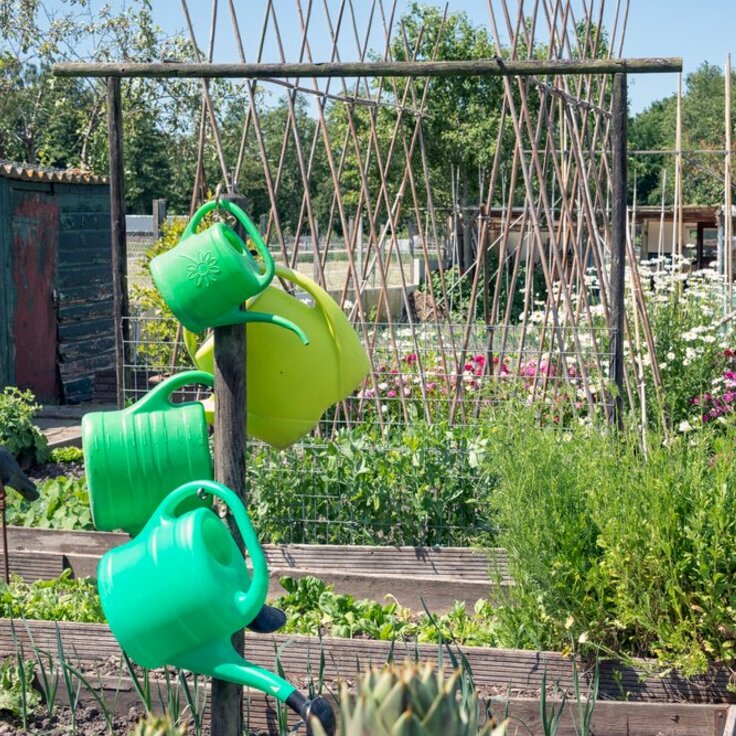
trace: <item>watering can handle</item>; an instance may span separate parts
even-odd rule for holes
[[[185,229],[181,237],[182,240],[193,234],[204,216],[208,213],[216,209],[226,210],[231,214],[242,224],[249,236],[253,241],[264,262],[264,272],[257,278],[263,289],[272,281],[275,271],[275,265],[272,257],[260,233],[246,213],[234,203],[228,200],[216,199],[203,204],[195,213]]]
[[[214,376],[206,371],[186,371],[170,377],[151,390],[140,400],[127,410],[132,414],[142,411],[163,410],[172,405],[170,399],[171,395],[177,390],[187,385],[199,384],[214,387]],[[178,403],[177,406],[198,405],[199,401]]]
[[[315,306],[318,306],[325,316],[331,332],[338,315],[336,310],[340,311],[340,307],[336,303],[320,286],[303,274],[288,268],[278,263],[275,267],[275,272],[276,276],[291,282],[298,286],[312,296],[315,302]]]
[[[186,483],[173,491],[163,500],[156,515],[176,519],[176,510],[183,500],[198,494],[201,489],[221,499],[230,509],[243,539],[246,550],[251,560],[253,572],[250,586],[245,597],[239,605],[244,620],[252,621],[261,609],[266,599],[269,581],[266,559],[263,551],[249,517],[242,502],[232,490],[217,482],[206,480],[199,480]]]

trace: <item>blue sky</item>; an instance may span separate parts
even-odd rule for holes
[[[623,52],[627,56],[683,56],[686,73],[695,70],[704,60],[723,68],[728,53],[736,50],[736,0],[631,0],[626,37]],[[630,79],[631,112],[638,112],[654,100],[675,92],[677,87],[677,74],[663,75],[637,75]],[[253,60],[263,13],[264,0],[236,0],[248,60]],[[274,0],[280,22],[287,58],[295,61],[301,37],[293,0]],[[238,61],[237,52],[231,35],[226,2],[221,2],[222,12],[218,24],[216,61]],[[168,30],[184,29],[182,8],[176,0],[154,0],[155,21]],[[449,0],[450,10],[464,10],[475,23],[490,27],[487,0]],[[205,46],[208,35],[210,4],[207,0],[188,0],[200,46]],[[330,48],[326,32],[310,34],[314,60],[327,60]],[[364,23],[370,3],[366,0],[353,0]],[[276,46],[267,42],[264,60],[278,60]],[[343,60],[356,57],[355,44],[344,47]],[[322,20],[322,2],[315,0],[314,5],[317,22]],[[611,25],[614,2],[610,0],[606,5],[608,21]],[[408,7],[408,0],[399,0],[399,9]],[[329,0],[331,8],[338,8],[338,0]],[[494,0],[494,8],[500,4]]]
[[[631,0],[626,37],[623,52],[624,56],[683,56],[685,73],[695,70],[704,60],[723,68],[728,52],[736,52],[736,0]],[[638,75],[630,77],[630,100],[632,113],[639,112],[654,100],[676,92],[677,74],[663,75]],[[235,0],[243,35],[247,59],[254,60],[265,6],[264,0]],[[287,59],[296,62],[301,35],[296,9],[296,0],[274,0]],[[322,0],[313,0],[314,18],[309,36],[314,60],[328,60],[330,49],[329,37],[325,23]],[[238,61],[237,49],[232,35],[226,0],[221,0],[218,27],[215,61]],[[184,17],[179,0],[153,0],[154,16],[157,23],[168,32],[185,30]],[[210,23],[210,0],[187,0],[200,47],[206,47]],[[450,11],[465,11],[474,23],[490,28],[487,0],[449,0]],[[343,60],[355,59],[357,55],[351,27],[346,26],[346,38],[340,49]],[[362,33],[367,25],[367,16],[371,3],[366,0],[352,0],[358,16],[357,24]],[[272,35],[265,44],[264,61],[278,61],[278,51]],[[378,20],[369,47],[380,51],[381,34]],[[607,0],[605,18],[609,28],[613,21],[614,0]],[[399,13],[408,7],[410,0],[397,0]],[[335,15],[340,0],[326,0]],[[500,16],[500,0],[492,0],[495,8]],[[61,5],[63,0],[50,0],[49,6]],[[508,0],[509,8],[516,8],[515,0]],[[423,0],[439,5],[443,0]],[[591,0],[597,9],[602,0]],[[114,5],[119,5],[126,0],[112,0]],[[384,5],[388,8],[393,0],[384,0]],[[301,0],[302,7],[307,8],[308,0]],[[532,8],[533,3],[528,0],[527,5]]]

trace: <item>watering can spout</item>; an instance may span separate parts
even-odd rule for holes
[[[285,703],[296,690],[295,686],[276,674],[248,661],[238,654],[229,640],[219,640],[205,645],[181,655],[175,666],[261,691]]]
[[[245,312],[248,317],[247,322],[268,322],[291,331],[301,340],[303,345],[309,345],[309,339],[301,328],[290,320],[277,314],[266,314],[263,312]]]

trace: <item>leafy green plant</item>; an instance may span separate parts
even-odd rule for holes
[[[101,623],[105,621],[94,581],[85,578],[77,579],[71,578],[71,570],[67,569],[57,578],[26,583],[17,576],[12,576],[10,585],[0,581],[0,616],[8,618],[20,618],[53,621],[63,621]]]
[[[44,462],[50,458],[46,437],[33,424],[33,419],[41,408],[36,402],[33,393],[29,390],[22,391],[16,387],[10,386],[0,391],[0,445],[5,446],[8,451],[16,457],[22,466]]]
[[[34,660],[26,660],[21,657],[6,657],[0,664],[0,711],[7,711],[22,719],[26,723],[28,714],[34,710],[40,703],[40,694],[33,688],[34,668]]]
[[[60,476],[43,482],[39,487],[40,497],[35,501],[31,502],[14,493],[8,495],[7,519],[10,524],[21,526],[30,526],[38,528],[93,530],[89,500],[89,496],[85,479]]]
[[[442,670],[436,670],[431,663],[418,664],[406,662],[402,665],[388,665],[381,670],[372,667],[360,681],[357,695],[352,694],[347,684],[342,685],[340,698],[341,732],[344,736],[361,736],[369,732],[372,736],[409,736],[416,733],[425,736],[503,736],[506,732],[506,723],[494,728],[494,723],[479,724],[479,710],[477,693],[467,698],[460,698],[462,672],[458,669],[447,678]],[[325,736],[320,724],[313,718],[312,727],[316,736]]]
[[[495,530],[489,502],[498,479],[492,462],[494,427],[460,427],[451,429],[445,423],[399,428],[389,436],[382,436],[378,427],[364,427],[341,432],[328,444],[314,443],[280,452],[269,448],[254,448],[248,462],[248,471],[252,493],[249,510],[262,538],[272,542],[363,544],[459,545],[492,540]]]
[[[435,299],[448,314],[452,322],[462,323],[468,320],[474,275],[472,268],[461,275],[458,266],[443,270],[442,275],[438,270],[431,273],[432,289]],[[524,310],[524,286],[526,279],[526,266],[520,265],[515,282],[511,283],[511,270],[501,272],[501,283],[498,302],[503,310],[508,301],[509,288],[513,293],[513,300],[510,317],[512,322],[516,322]],[[533,273],[532,299],[543,300],[546,296],[546,287],[542,270],[538,266]],[[493,291],[498,269],[498,257],[496,249],[490,249],[489,254],[488,272],[491,276],[491,282],[488,307],[493,299]],[[474,305],[473,320],[483,321],[486,307],[481,286]],[[426,283],[421,288],[422,292],[429,293],[429,287]]]
[[[186,732],[185,728],[178,726],[167,716],[162,716],[150,714],[147,717],[138,722],[134,728],[129,732],[129,736],[185,736]]]
[[[83,463],[83,451],[81,448],[73,446],[68,446],[66,447],[55,448],[51,450],[50,457],[51,462],[63,464]]]

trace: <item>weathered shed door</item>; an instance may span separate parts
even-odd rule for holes
[[[54,289],[59,222],[59,206],[50,192],[39,192],[36,184],[34,191],[23,189],[22,185],[11,189],[12,234],[11,257],[15,301],[13,313],[13,330],[15,337],[15,383],[22,388],[30,388],[39,400],[52,400],[58,397],[57,361],[57,326]]]

